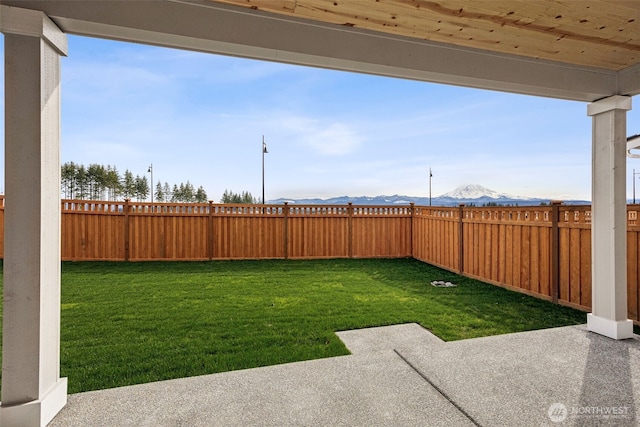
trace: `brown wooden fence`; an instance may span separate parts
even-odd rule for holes
[[[192,260],[288,258],[293,259],[334,258],[411,257],[411,207],[365,206],[247,205],[187,204],[77,201],[65,200],[62,204],[62,260]]]
[[[470,277],[584,310],[591,310],[591,206],[566,206],[556,203],[549,206],[519,207],[458,207],[318,205],[244,205],[146,203],[63,200],[62,205],[62,259],[67,260],[201,260],[281,258],[287,259],[336,258],[411,257]],[[640,323],[640,223],[638,219],[639,205],[629,205],[628,210],[628,272],[628,317]],[[0,242],[4,235],[4,198],[0,196]],[[0,244],[0,258],[5,254]]]
[[[556,202],[550,206],[522,207],[469,207],[447,208],[415,207],[413,227],[413,257],[461,274],[583,310],[591,310],[591,206],[564,206]],[[640,223],[638,219],[639,205],[629,205],[628,210],[627,244],[628,308],[629,318],[640,323]]]

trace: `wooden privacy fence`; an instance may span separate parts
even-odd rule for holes
[[[591,206],[565,206],[555,202],[549,206],[509,207],[458,207],[318,205],[243,205],[146,203],[63,200],[62,205],[62,259],[67,260],[205,260],[282,258],[288,259],[335,258],[411,257],[461,274],[583,310],[591,310]],[[628,309],[630,319],[640,323],[640,224],[638,220],[639,205],[629,205],[628,210],[627,247]],[[0,242],[4,235],[4,198],[0,197]],[[0,244],[0,258],[5,254]]]
[[[413,215],[413,257],[418,259],[464,275],[582,310],[591,310],[591,206],[564,206],[558,202],[548,206],[524,207],[461,207],[453,208],[431,207],[415,207]],[[640,261],[640,224],[638,220],[639,205],[629,205],[628,210],[627,248],[628,317],[636,322],[640,322]]]
[[[336,258],[411,257],[411,206],[323,206],[256,205],[182,204],[76,201],[64,200],[62,204],[62,260],[206,260],[283,258],[287,259]]]

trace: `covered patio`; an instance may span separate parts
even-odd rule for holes
[[[445,343],[417,324],[406,324],[337,333],[353,354],[352,355],[81,393],[69,396],[69,403],[50,426],[117,426],[317,426],[506,426],[585,425],[635,426],[640,408],[640,338],[616,341],[590,332],[582,325],[450,342]]]
[[[447,0],[442,2],[395,0],[368,2],[357,0],[246,0],[90,1],[24,1],[0,0],[0,28],[5,38],[5,182],[6,186],[2,382],[0,417],[3,426],[43,426],[50,422],[67,402],[66,380],[59,375],[60,265],[60,57],[67,54],[66,33],[289,63],[584,102],[593,124],[592,179],[592,313],[588,314],[586,330],[572,329],[561,343],[552,339],[554,332],[540,333],[547,351],[562,351],[568,340],[580,347],[584,359],[575,362],[587,368],[587,383],[590,373],[605,368],[599,388],[628,380],[638,368],[636,359],[627,357],[629,370],[611,374],[615,364],[601,354],[636,354],[631,320],[627,320],[626,233],[626,162],[627,140],[626,112],[631,109],[631,97],[640,93],[640,7],[636,1],[496,1],[470,2]],[[399,357],[428,383],[428,367],[420,368],[420,355],[414,360],[397,352],[388,356]],[[486,371],[477,378],[495,379],[496,372]],[[634,407],[634,403],[611,402],[608,406]],[[487,339],[490,345],[511,345]],[[498,384],[484,391],[497,393]],[[638,387],[625,383],[633,393]],[[368,396],[375,401],[377,389]],[[633,339],[625,343],[608,340]]]

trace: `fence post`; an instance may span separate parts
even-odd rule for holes
[[[551,289],[550,289],[552,301],[554,304],[558,304],[559,294],[559,278],[560,274],[559,269],[560,258],[559,243],[559,220],[560,216],[559,212],[559,208],[562,203],[562,201],[553,200],[555,201],[551,201],[552,212],[551,243]]]
[[[464,274],[464,237],[463,230],[464,232],[463,222],[464,210],[465,204],[459,204],[458,211],[458,252],[459,266],[458,270],[460,274]]]
[[[288,202],[284,202],[283,212],[284,218],[284,223],[283,227],[284,235],[284,258],[288,260],[288,240],[289,236],[288,229],[288,223],[289,209]]]
[[[213,202],[211,199],[209,202],[209,211],[207,229],[207,248],[208,256],[209,260],[213,260],[214,250],[214,243],[213,220]]]
[[[351,203],[350,201],[348,204],[348,240],[348,256],[349,258],[353,258],[353,211],[354,213],[352,201]]]
[[[413,232],[414,228],[415,212],[415,203],[411,201],[410,206],[410,252],[409,256],[413,258],[414,256],[414,248],[413,241],[414,243]]]
[[[124,210],[124,255],[125,261],[129,261],[130,253],[130,228],[129,219],[130,199],[125,199],[123,210]]]

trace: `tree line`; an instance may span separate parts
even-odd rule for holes
[[[95,200],[108,200],[112,201],[126,199],[135,199],[139,201],[145,201],[150,195],[150,184],[146,176],[135,175],[129,170],[125,170],[124,175],[120,174],[115,166],[107,165],[91,164],[87,167],[73,162],[66,162],[61,167],[61,190],[64,198],[68,199]],[[166,181],[163,185],[159,180],[154,191],[155,200],[159,202],[194,202],[203,203],[207,201],[207,193],[201,185],[196,189],[189,181],[171,186]]]
[[[220,202],[222,203],[237,204],[256,204],[260,201],[249,192],[244,191],[241,193],[235,193],[226,189]]]

